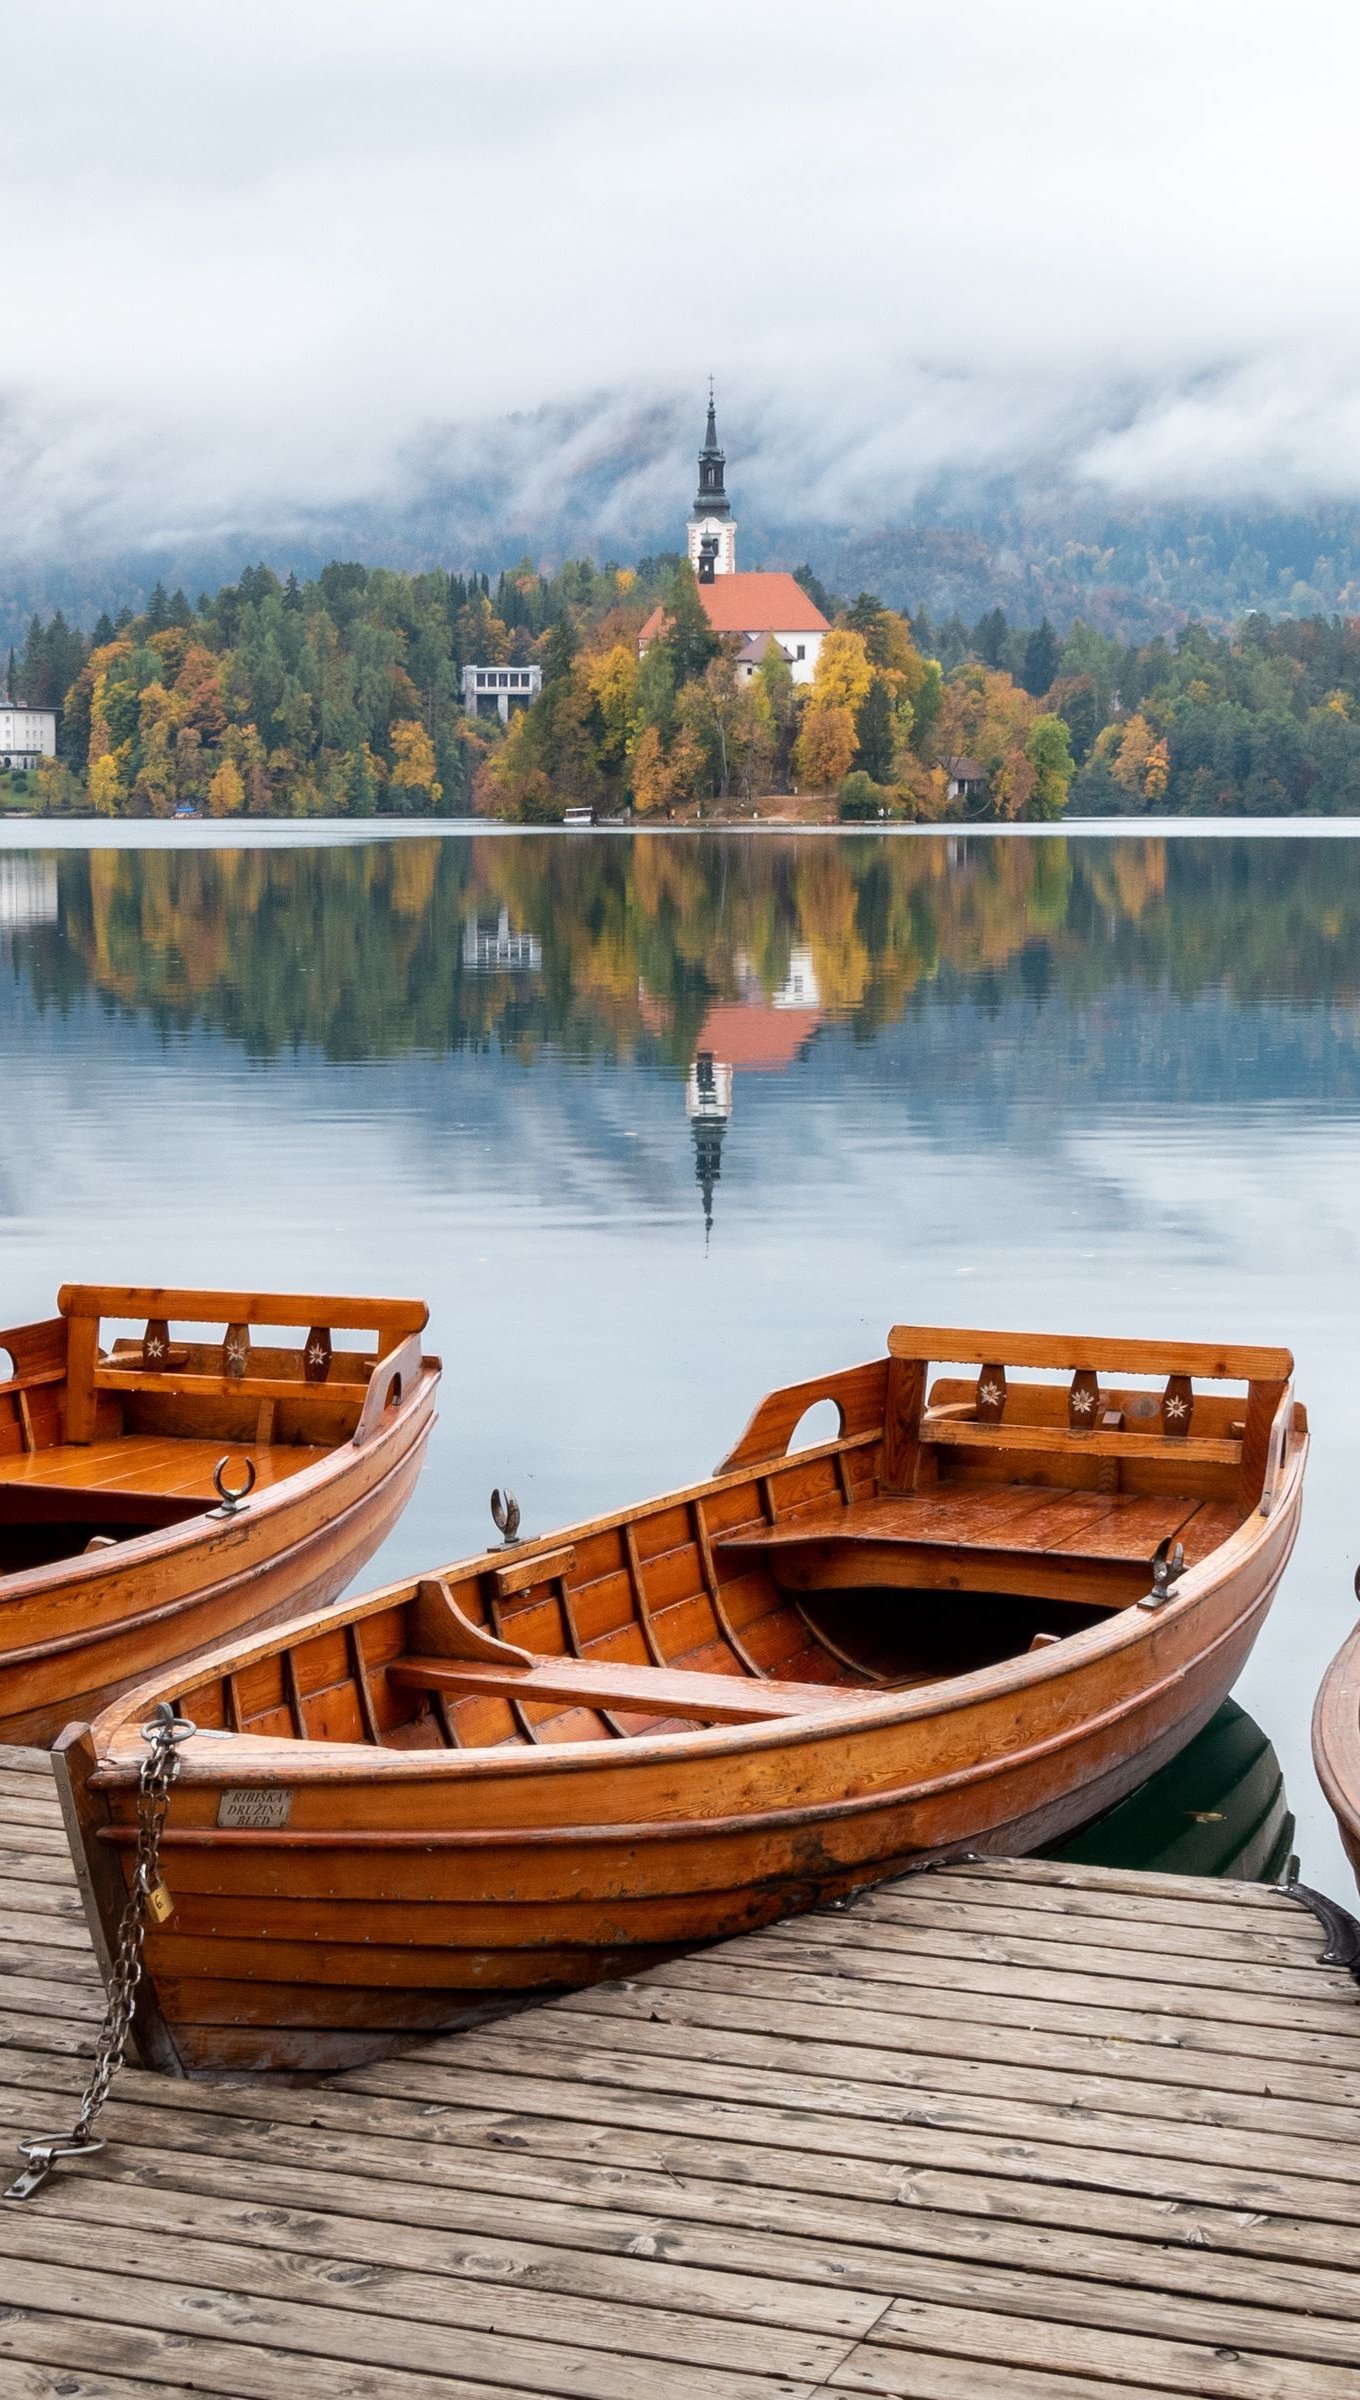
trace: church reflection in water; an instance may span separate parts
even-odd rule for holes
[[[693,1134],[696,1178],[701,1192],[706,1234],[712,1231],[714,1190],[720,1176],[723,1139],[732,1116],[736,1074],[780,1073],[805,1055],[823,1020],[815,962],[810,949],[801,946],[792,953],[782,985],[768,997],[749,959],[740,954],[735,963],[736,997],[711,1003],[700,1028],[686,1086],[686,1108]]]

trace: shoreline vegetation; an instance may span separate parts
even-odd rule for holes
[[[158,585],[140,616],[101,617],[91,633],[35,616],[6,676],[11,698],[60,711],[57,758],[0,779],[0,817],[346,819],[478,816],[511,824],[557,824],[569,808],[636,825],[1019,824],[1105,817],[1271,818],[1360,815],[1360,618],[1248,616],[1231,629],[1190,621],[1175,638],[1128,644],[1089,625],[1016,627],[996,608],[972,626],[889,610],[870,592],[839,602],[804,568],[797,575],[832,623],[811,685],[798,688],[776,644],[751,672],[709,627],[689,565],[670,554],[627,567],[572,560],[548,577],[527,562],[499,576],[399,572],[336,562],[306,583],[259,566],[195,605]],[[542,691],[507,720],[464,713],[461,680],[468,664],[539,667]],[[638,631],[660,600],[666,629],[639,658]]]

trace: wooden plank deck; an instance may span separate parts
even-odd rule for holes
[[[6,2205],[0,2283],[0,2392],[6,2400],[143,2400],[194,2391],[235,2400],[558,2400],[807,2400],[825,2393],[959,2400],[1360,2400],[1360,1991],[1344,1971],[1317,1964],[1322,1932],[1309,1914],[1255,1887],[1017,1861],[931,1874],[648,1973],[317,2082],[175,2082],[128,2069],[106,2113],[107,2152],[56,2174],[33,2202]],[[0,1750],[0,2103],[5,2141],[69,2123],[102,2001],[45,1757]]]

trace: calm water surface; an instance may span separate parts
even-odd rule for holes
[[[1349,838],[585,836],[287,830],[218,847],[217,829],[120,828],[114,847],[12,823],[0,836],[0,1321],[45,1315],[65,1279],[421,1292],[447,1368],[440,1424],[423,1484],[368,1580],[481,1546],[491,1484],[510,1480],[531,1531],[706,1474],[769,1386],[877,1353],[894,1319],[1288,1342],[1315,1433],[1303,1534],[1271,1621],[1236,1696],[1271,1737],[1284,1768],[1306,1876],[1345,1898],[1351,1886],[1308,1762],[1308,1716],[1319,1674],[1352,1617],[1351,1574],[1360,1545],[1360,1381],[1354,1313],[1360,1180],[1360,843]]]

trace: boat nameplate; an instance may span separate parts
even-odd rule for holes
[[[281,1828],[289,1822],[293,1798],[292,1791],[284,1789],[241,1789],[226,1789],[220,1796],[216,1822],[219,1828],[242,1830],[265,1830]]]

